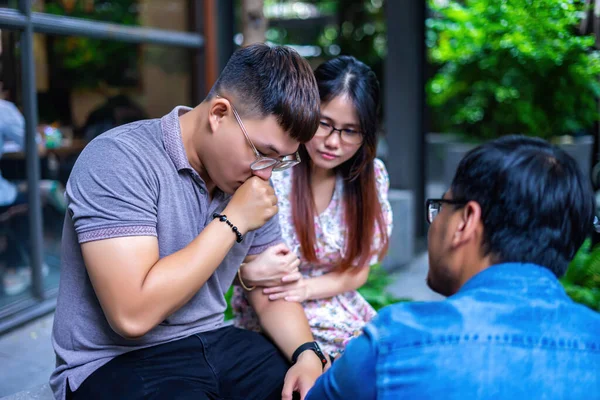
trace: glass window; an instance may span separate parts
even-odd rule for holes
[[[20,70],[16,67],[18,55],[16,51],[19,33],[0,29],[0,309],[31,297],[32,270],[30,265],[29,210],[27,203],[26,187],[23,183],[27,178],[24,166],[24,118],[15,100],[10,97],[20,85]],[[17,1],[0,0],[0,7],[17,8]]]
[[[18,6],[18,0],[0,0],[0,8],[17,8]]]
[[[0,183],[3,187],[3,200],[0,206],[0,275],[1,279],[0,296],[0,309],[10,304],[32,297],[31,284],[31,269],[29,261],[29,250],[28,209],[22,193],[17,193],[18,183],[14,188],[14,196],[7,196],[6,186],[14,182],[3,179],[4,182]]]
[[[57,289],[59,280],[61,235],[66,208],[64,190],[69,175],[80,152],[91,139],[111,128],[140,119],[161,117],[177,105],[192,105],[192,50],[168,46],[124,44],[114,41],[98,40],[76,37],[63,37],[34,34],[34,50],[38,112],[37,141],[41,167],[40,190],[43,220],[43,287],[51,294]],[[5,140],[0,146],[0,170],[5,180],[14,188],[15,196],[7,201],[6,208],[0,204],[0,273],[2,280],[0,291],[0,308],[32,295],[29,255],[29,215],[27,209],[27,182],[25,153],[22,140]],[[1,95],[14,111],[17,119],[22,119],[21,109],[22,101],[18,33],[2,30],[0,36],[3,46],[0,55],[0,82],[3,88]],[[17,131],[22,138],[25,132],[22,126]],[[93,65],[102,63],[102,69]],[[21,204],[20,208],[12,207]]]
[[[189,31],[188,16],[188,0],[182,0],[71,0],[38,0],[37,2],[42,4],[42,10],[47,13],[121,24],[156,28],[180,31]]]

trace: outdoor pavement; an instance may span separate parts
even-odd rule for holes
[[[446,298],[432,291],[426,284],[426,279],[428,268],[428,257],[425,251],[413,259],[413,261],[404,266],[399,268],[392,273],[392,281],[387,290],[399,298],[408,298],[414,301],[438,301]]]
[[[52,327],[53,314],[50,314],[5,335],[0,338],[0,399],[5,400],[38,399],[51,399],[52,397],[46,384],[54,367],[55,359],[50,340]],[[443,298],[432,291],[427,287],[425,280],[428,267],[427,254],[422,252],[410,263],[392,272],[392,283],[389,288],[390,292],[398,297],[420,301],[439,300]],[[14,394],[25,390],[30,391],[27,393]]]
[[[47,383],[50,375],[54,368],[55,359],[50,340],[52,328],[53,313],[26,325],[5,335],[0,338],[0,398],[28,389],[34,388]]]

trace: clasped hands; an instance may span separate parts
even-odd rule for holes
[[[241,270],[241,276],[246,286],[258,286],[262,288],[264,294],[268,295],[270,300],[284,299],[287,301],[302,302],[310,298],[310,293],[308,281],[304,279],[299,271],[300,260],[283,242],[267,249],[262,253],[252,260],[242,265]]]

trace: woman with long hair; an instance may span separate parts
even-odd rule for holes
[[[299,257],[301,278],[295,281],[263,289],[271,300],[283,299],[302,303],[315,338],[326,353],[334,357],[340,354],[349,340],[360,334],[363,326],[376,315],[375,311],[356,290],[366,282],[370,267],[385,255],[392,226],[392,215],[388,198],[389,178],[383,163],[376,156],[378,126],[379,84],[374,72],[365,64],[350,56],[340,56],[320,65],[315,71],[321,102],[321,116],[320,125],[313,139],[299,148],[302,163],[290,170],[273,173],[272,180],[279,203],[279,219],[283,237],[289,249]],[[232,301],[236,326],[258,331],[259,325],[256,316],[246,300],[243,287],[236,287]],[[246,264],[245,269],[253,263],[265,263],[261,258]]]

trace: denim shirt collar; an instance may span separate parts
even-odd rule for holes
[[[529,296],[542,297],[546,297],[550,296],[562,298],[568,298],[556,276],[549,269],[533,263],[502,263],[493,265],[480,272],[467,281],[457,293],[457,295],[462,294],[481,289],[493,291],[510,292],[516,294],[526,294]]]

